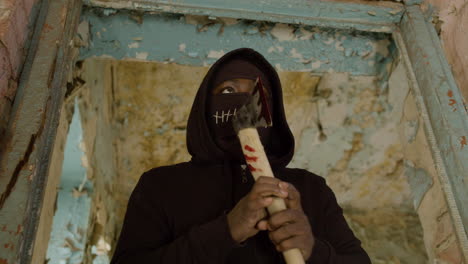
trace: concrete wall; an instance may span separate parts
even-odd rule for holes
[[[37,5],[41,0],[0,0],[0,139],[2,138],[10,115],[11,109],[15,96],[20,74],[27,50],[26,43],[32,27],[31,23],[35,17]]]

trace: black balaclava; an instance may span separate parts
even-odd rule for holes
[[[217,94],[213,95],[211,92],[217,86],[225,81],[233,79],[247,79],[255,81],[259,77],[270,95],[271,93],[270,84],[268,79],[262,71],[255,65],[245,60],[235,59],[228,62],[217,71],[210,85],[210,95],[208,97],[207,118],[208,126],[216,144],[224,153],[232,159],[242,162],[243,156],[240,144],[232,125],[232,121],[237,111],[246,101],[249,95],[248,93]],[[257,128],[262,142],[267,152],[271,137],[271,128]],[[273,107],[271,98],[269,98],[269,108]]]
[[[271,166],[276,169],[284,168],[291,160],[294,154],[294,139],[286,119],[284,108],[281,83],[278,74],[274,68],[261,54],[250,48],[240,48],[227,53],[215,62],[209,69],[199,87],[192,105],[187,124],[187,132],[186,136],[187,144],[187,149],[192,157],[190,161],[199,166],[223,164],[229,159],[225,152],[221,149],[215,141],[213,133],[208,124],[208,108],[211,95],[212,84],[221,81],[222,74],[216,74],[226,67],[226,65],[235,60],[246,61],[253,65],[261,71],[261,77],[264,84],[269,89],[271,99],[273,103],[272,111],[273,123],[271,139],[269,144],[265,144],[269,161]],[[239,162],[245,162],[242,158]]]

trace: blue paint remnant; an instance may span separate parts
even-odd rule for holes
[[[259,31],[258,27],[254,26],[255,25],[250,25],[249,27],[248,25],[245,31],[245,33],[251,35],[258,34],[259,32]]]
[[[113,9],[103,9],[102,12],[104,15],[109,16],[114,14],[117,13],[117,10]]]
[[[300,136],[296,138],[297,146],[294,157],[289,166],[303,168],[326,177],[337,172],[346,174],[346,181],[357,182],[367,175],[370,168],[387,167],[379,171],[391,171],[398,166],[398,156],[387,154],[393,152],[400,142],[397,130],[397,125],[400,119],[400,115],[395,115],[395,110],[391,110],[393,103],[387,94],[378,95],[377,77],[350,77],[346,74],[334,74],[323,76],[316,90],[331,90],[331,95],[327,98],[315,98],[317,107],[312,119],[320,118],[321,130],[317,124],[311,124],[303,130]],[[380,106],[377,108],[371,107],[366,110],[360,107],[366,102],[373,102],[373,106]],[[326,134],[326,140],[320,138],[321,133]]]
[[[155,129],[157,134],[160,135],[162,135],[170,129],[169,125],[167,124],[162,125],[164,126]]]
[[[406,138],[407,143],[411,143],[414,142],[415,139],[419,129],[419,120],[415,119],[417,120],[411,120],[404,123],[404,126]]]
[[[70,126],[64,153],[64,159],[60,187],[57,198],[57,208],[54,215],[51,235],[46,256],[49,264],[58,264],[67,263],[74,264],[82,263],[84,259],[91,205],[91,197],[88,195],[92,188],[91,184],[86,177],[86,169],[81,164],[81,158],[84,154],[79,145],[82,139],[82,131],[78,108],[75,103],[75,111]]]
[[[454,220],[456,232],[462,243],[468,249],[468,183],[467,179],[468,173],[468,147],[463,144],[463,137],[466,137],[468,129],[468,120],[463,98],[453,76],[436,32],[432,24],[427,22],[419,6],[408,6],[407,11],[402,20],[401,27],[401,35],[408,53],[408,56],[418,84],[415,90],[416,97],[423,106],[422,111],[427,112],[427,117],[424,112],[426,132],[434,161],[437,166],[451,215]]]
[[[388,44],[383,44],[388,48],[384,51],[384,55],[382,52],[377,52],[375,58],[376,56],[375,66],[376,64],[378,75],[377,73],[378,79],[380,91],[379,90],[380,94],[386,93],[388,88],[388,81],[393,70],[393,62],[395,62],[399,56],[399,52],[397,46],[393,40],[388,42]]]
[[[198,56],[198,52],[188,52],[187,55],[192,58],[197,58]]]
[[[436,15],[437,15],[436,10],[436,9],[432,4],[428,3],[426,6],[426,9],[425,9],[423,14],[426,20],[432,23],[433,16]]]
[[[102,0],[85,0],[84,3],[89,6],[93,6],[123,8],[144,11],[152,11],[183,14],[198,15],[204,15],[212,17],[225,17],[286,23],[335,28],[379,32],[392,32],[397,26],[404,12],[404,4],[387,2],[378,4],[379,5],[364,3],[351,3],[317,0],[295,0],[294,2],[278,0],[258,1],[243,0],[233,1],[205,0],[180,0],[176,1],[158,0],[148,0],[144,1],[136,0],[116,4]]]
[[[92,264],[109,264],[110,262],[110,260],[108,256],[106,255],[97,255],[93,260]]]
[[[405,5],[418,5],[422,3],[424,1],[422,0],[404,0]]]
[[[220,20],[210,20],[206,18],[199,23],[188,24],[186,16],[165,14],[143,14],[141,24],[132,19],[132,15],[127,11],[120,10],[117,14],[107,16],[99,9],[86,9],[81,16],[83,20],[89,21],[91,30],[91,44],[87,47],[83,47],[80,51],[80,58],[84,59],[96,56],[110,56],[116,59],[143,59],[139,54],[145,53],[144,60],[161,62],[168,61],[184,65],[205,66],[210,65],[226,52],[241,47],[248,47],[256,49],[266,57],[277,69],[292,71],[310,71],[315,73],[336,72],[348,72],[353,75],[379,75],[381,70],[389,68],[384,65],[389,63],[393,60],[392,56],[388,56],[394,45],[390,34],[328,29],[299,25],[278,24],[261,21],[250,21],[240,20],[233,24],[225,24]]]
[[[405,174],[408,180],[410,187],[413,200],[414,207],[417,211],[419,207],[424,196],[433,184],[432,178],[425,170],[420,168],[416,168],[409,162],[405,162]]]

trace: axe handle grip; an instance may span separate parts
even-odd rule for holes
[[[261,142],[256,128],[244,128],[237,133],[249,168],[255,180],[262,176],[274,177],[272,170]],[[304,264],[305,262],[302,254],[299,249],[295,248],[283,252],[283,255],[287,264]],[[269,213],[272,214],[286,209],[285,201],[281,198],[275,198],[272,204],[267,208]]]

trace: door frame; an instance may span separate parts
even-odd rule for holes
[[[60,114],[67,90],[66,83],[77,53],[73,43],[83,5],[107,8],[236,18],[308,25],[331,28],[391,33],[406,65],[411,87],[424,122],[424,126],[431,152],[461,247],[466,262],[468,258],[468,194],[467,190],[468,154],[468,112],[445,57],[437,34],[433,26],[425,17],[419,5],[402,4],[390,2],[366,2],[358,0],[342,1],[298,0],[292,5],[280,0],[271,0],[265,3],[242,0],[235,2],[214,0],[134,0],[130,1],[116,0],[42,0],[39,18],[33,33],[31,48],[27,56],[14,103],[0,159],[0,195],[0,225],[15,221],[20,223],[19,236],[11,238],[16,250],[12,253],[0,253],[0,258],[12,262],[30,263],[34,254],[45,255],[44,249],[38,249],[35,239],[38,233],[47,233],[51,228],[41,222],[41,215],[53,212],[53,204],[43,204],[45,194],[50,190],[50,182],[56,182],[59,175],[51,174],[50,168]],[[18,206],[24,210],[14,211]]]

